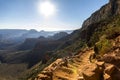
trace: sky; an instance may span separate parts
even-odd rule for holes
[[[35,29],[39,31],[42,30],[49,31],[66,30],[73,30],[81,28],[83,21],[87,19],[91,14],[97,10],[102,6],[107,3],[108,3],[108,0],[0,0],[0,29],[31,29]],[[39,6],[40,6],[42,2],[46,2],[44,1],[48,1],[53,4],[55,8],[54,15],[50,16],[47,18],[41,13],[38,7]]]

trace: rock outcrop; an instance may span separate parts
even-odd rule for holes
[[[101,9],[100,7],[100,10],[97,11],[90,16],[92,17],[90,17],[86,20],[84,22],[82,26],[83,31],[85,29],[91,24],[98,22],[102,20],[110,17],[116,15],[120,14],[120,0],[110,0],[108,4],[104,5]]]
[[[84,80],[97,80],[95,79],[100,80],[101,80],[102,77],[101,76],[103,72],[102,71],[99,66],[98,66],[95,64],[89,64],[88,66],[87,64],[85,68],[84,66],[83,72],[82,70],[83,74]]]

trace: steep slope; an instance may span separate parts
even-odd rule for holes
[[[44,70],[42,71],[37,68],[35,69],[39,71],[33,76],[32,74],[29,80],[120,80],[120,77],[117,75],[120,75],[119,66],[119,60],[120,54],[119,56],[120,46],[120,38],[119,40],[120,32],[120,0],[110,0],[110,2],[104,6],[99,10],[96,12],[89,18],[84,22],[82,28],[73,32],[72,34],[64,38],[62,38],[67,44],[68,42],[67,46],[65,43],[63,46],[60,47],[64,47],[63,49],[58,52],[54,52],[57,53],[54,55],[61,55],[62,58],[57,60],[49,65],[49,66],[45,68],[41,68]],[[68,58],[64,56],[66,54],[71,52],[72,53],[76,52],[77,51],[77,53],[75,54]],[[86,49],[87,47],[88,46],[94,48],[94,50],[90,48]],[[83,43],[82,47],[80,47],[80,44]],[[84,47],[83,48],[84,45],[88,45]]]
[[[89,41],[91,36],[92,36],[93,33],[94,35],[95,30],[99,28],[100,27],[99,24],[102,20],[103,22],[102,26],[103,25],[105,25],[109,23],[109,22],[104,23],[104,20],[108,19],[109,21],[110,17],[112,19],[111,17],[115,16],[120,14],[120,1],[118,0],[110,0],[109,3],[108,3],[100,8],[99,10],[94,13],[86,20],[84,22],[81,29],[79,29],[75,31],[70,35],[69,35],[67,39],[75,41],[78,39],[80,40]]]
[[[96,51],[95,52],[92,48],[90,49],[86,49],[83,51],[82,51],[78,54],[74,56],[70,57],[62,58],[58,59],[51,64],[42,71],[36,76],[35,80],[62,80],[60,79],[65,80],[118,80],[120,79],[119,74],[120,76],[120,70],[119,72],[120,66],[120,54],[119,56],[120,48],[120,35],[111,39],[112,43],[114,43],[111,48],[111,51],[107,51],[103,56],[102,53],[98,54],[97,55],[96,53]],[[95,56],[94,58],[94,53],[95,54],[96,54],[96,58]],[[102,49],[98,50],[101,51],[101,50]],[[106,48],[105,50],[107,50]],[[32,80],[31,78],[30,80]]]
[[[83,24],[83,25],[82,29],[86,29],[89,25],[100,21],[104,19],[108,18],[112,16],[120,14],[120,1],[118,0],[109,0],[109,3],[105,5],[99,10],[92,14],[91,17],[90,17],[86,20],[85,21]]]
[[[118,31],[114,33],[109,32],[110,34],[105,37],[105,34],[104,33],[102,37],[101,35],[101,39],[96,43],[96,46],[94,46],[94,52],[92,48],[92,50],[87,49],[89,50],[81,51],[76,55],[72,57],[68,58],[63,58],[59,60],[59,59],[54,62],[49,66],[45,68],[42,72],[40,72],[36,78],[38,80],[40,79],[45,80],[49,79],[52,80],[57,80],[61,79],[66,80],[79,80],[78,77],[81,80],[85,79],[86,80],[107,80],[108,78],[112,78],[112,80],[118,80],[120,79],[118,75],[120,75],[119,70],[119,63],[120,41],[120,27],[117,27]],[[107,74],[106,72],[109,68],[110,66],[110,72],[109,70]],[[111,71],[111,68],[115,69]],[[108,31],[110,31],[109,28]],[[114,27],[113,29],[115,29]],[[120,20],[119,21],[120,23]]]

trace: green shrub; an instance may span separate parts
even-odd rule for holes
[[[98,54],[102,56],[104,54],[110,50],[111,50],[112,46],[112,44],[110,40],[106,39],[103,39],[101,40],[97,43],[96,44],[94,48],[97,48],[95,49],[94,49],[96,54]]]
[[[118,36],[119,34],[120,36],[120,27],[112,27],[106,30],[106,32],[107,37],[105,38],[109,39],[112,39]]]

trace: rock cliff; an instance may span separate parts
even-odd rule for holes
[[[82,28],[83,30],[87,28],[90,24],[96,23],[100,21],[110,17],[116,15],[120,14],[120,0],[110,0],[109,3],[100,8],[99,10],[94,13],[86,20],[84,22],[82,26]]]

